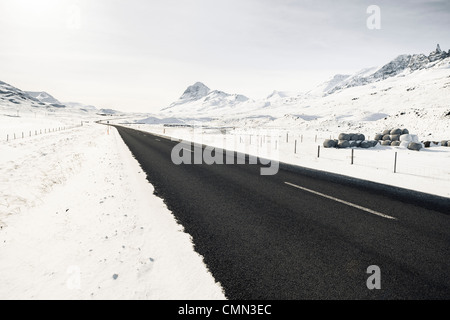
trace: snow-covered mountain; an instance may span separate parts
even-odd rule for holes
[[[87,105],[82,103],[76,102],[64,102],[62,103],[68,107],[68,108],[79,109],[83,111],[96,111],[97,109],[95,106],[91,105]]]
[[[198,82],[193,85],[188,87],[180,98],[180,100],[185,101],[194,101],[202,98],[206,96],[207,96],[210,91],[210,90],[207,86],[200,82]]]
[[[26,92],[19,89],[11,85],[4,82],[0,81],[0,100],[3,104],[14,105],[20,105],[24,103],[34,105],[44,105],[46,104],[39,101],[39,100],[31,96]]]
[[[450,57],[450,49],[449,52],[442,51],[438,43],[436,49],[427,56],[423,54],[416,54],[410,55],[408,54],[400,55],[393,60],[379,68],[371,68],[362,70],[353,75],[336,75],[334,78],[322,85],[323,89],[322,94],[331,94],[342,89],[365,85],[384,80],[397,76],[404,76],[423,69],[428,69],[433,67]]]
[[[222,110],[236,108],[241,104],[247,103],[250,99],[245,96],[240,94],[230,94],[217,90],[210,90],[207,86],[200,82],[197,82],[186,89],[178,101],[173,103],[168,107],[161,110],[168,114],[174,113],[178,114],[182,113],[189,114],[210,112],[216,110]]]
[[[0,81],[0,116],[22,116],[28,114],[35,116],[39,114],[50,115],[48,114],[60,115],[66,117],[77,117],[81,116],[94,117],[98,117],[98,111],[96,107],[75,102],[63,103],[48,93],[39,91],[24,91],[5,82]],[[116,114],[118,111],[110,110],[103,110],[100,114]]]
[[[21,105],[26,106],[36,107],[59,108],[65,108],[67,107],[49,94],[45,92],[38,92],[24,91],[4,82],[0,81],[0,101],[4,105],[16,106],[17,107]]]
[[[62,103],[52,96],[46,92],[38,92],[26,91],[26,93],[30,96],[35,98],[40,101],[45,103],[52,104],[63,105]]]

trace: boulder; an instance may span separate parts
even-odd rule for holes
[[[390,140],[393,141],[399,141],[400,135],[390,135]]]
[[[358,140],[357,142],[356,140],[356,145],[357,147],[361,147],[361,145],[362,141]]]
[[[445,140],[443,141],[441,141],[441,146],[448,146],[447,143],[447,141]]]
[[[323,143],[323,146],[326,148],[331,148],[336,147],[336,143],[335,141],[330,139],[326,139]]]
[[[374,139],[377,140],[382,140],[383,139],[383,135],[381,134],[376,134]]]
[[[390,135],[384,135],[383,138],[383,140],[386,140],[384,141],[389,140],[390,142],[391,137],[390,139]]]
[[[392,141],[391,144],[391,146],[396,146],[394,147],[400,146],[401,142],[399,141]]]
[[[403,132],[403,130],[399,129],[392,129],[390,132],[391,135],[401,135]]]
[[[350,148],[357,147],[357,141],[353,140],[350,140],[349,143]]]
[[[411,142],[408,145],[408,149],[411,150],[418,151],[422,148],[422,144],[421,143]]]
[[[359,140],[364,141],[366,139],[364,134],[359,134],[357,139],[355,140]]]
[[[346,148],[350,147],[350,144],[348,140],[339,140],[337,147],[340,148]]]
[[[340,141],[343,140],[348,140],[346,141],[350,140],[350,135],[345,133],[341,133],[338,137],[338,138]]]
[[[403,129],[402,134],[409,134],[409,130],[407,129]]]
[[[388,130],[384,130],[382,134],[383,136],[388,135],[389,135],[392,129],[386,129]]]
[[[423,142],[423,144],[425,148],[429,148],[430,147],[432,142],[430,141],[427,141]]]
[[[372,144],[368,141],[364,140],[366,141],[362,141],[361,144],[361,148],[368,148],[372,147]]]
[[[371,140],[370,142],[372,143],[372,147],[374,147],[378,145],[379,141],[375,140]]]
[[[359,135],[359,134],[350,133],[349,136],[349,140],[353,140],[356,141],[361,139],[358,139]]]
[[[381,145],[386,146],[390,146],[391,145],[391,141],[389,140],[383,140],[381,143]]]

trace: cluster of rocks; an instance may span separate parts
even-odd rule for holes
[[[421,143],[417,135],[410,134],[408,129],[402,129],[397,128],[393,129],[388,129],[375,135],[374,140],[367,140],[363,134],[345,133],[341,133],[337,139],[326,139],[323,143],[324,148],[354,148],[352,147],[368,148],[375,147],[378,143],[384,146],[403,147],[410,150],[419,151],[424,147],[427,148],[435,145],[438,146],[445,146],[450,147],[450,140],[445,140],[440,142],[432,141],[426,141]]]
[[[427,141],[423,142],[425,148],[433,147],[434,146],[441,146],[450,147],[450,140],[442,140],[440,143],[436,141]]]
[[[378,141],[372,140],[367,140],[363,134],[355,134],[351,133],[349,134],[345,133],[341,133],[337,139],[326,139],[322,145],[326,148],[350,148],[355,147],[368,148],[375,147],[378,143]]]
[[[423,146],[419,141],[418,136],[410,134],[408,129],[401,129],[398,128],[394,129],[389,129],[385,130],[381,133],[375,135],[375,140],[380,142],[381,145],[386,146],[404,147],[412,150],[419,151]]]

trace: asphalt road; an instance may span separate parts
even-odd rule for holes
[[[215,278],[223,287],[228,299],[450,299],[450,202],[445,199],[315,171],[286,165],[275,176],[260,176],[260,165],[174,165],[171,160],[171,150],[177,143],[158,136],[118,126],[118,131],[146,173],[149,181],[154,185],[156,194],[163,199],[178,221],[192,237],[196,251],[204,257],[204,261]],[[369,290],[366,283],[371,274],[367,274],[367,268],[373,265],[379,266],[381,289]]]

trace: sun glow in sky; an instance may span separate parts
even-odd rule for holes
[[[201,81],[211,88],[258,98],[266,97],[274,90],[305,91],[335,74],[357,71],[362,68],[382,64],[402,53],[429,53],[439,42],[444,50],[449,50],[450,1],[423,1],[415,0],[407,2],[380,1],[382,27],[379,31],[366,28],[367,10],[372,1],[252,0],[67,0],[0,0],[0,79],[24,90],[49,92],[61,101],[77,101],[103,108],[110,108],[128,111],[155,112],[177,99],[188,85]]]

